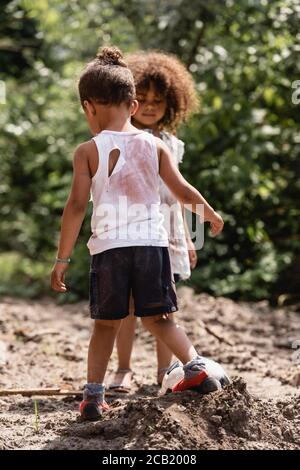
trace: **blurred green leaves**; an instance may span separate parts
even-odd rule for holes
[[[186,142],[186,153],[182,166],[183,173],[224,216],[226,224],[223,234],[217,239],[207,237],[191,282],[199,289],[222,295],[251,299],[269,298],[275,300],[280,296],[293,300],[298,295],[300,256],[299,226],[300,166],[299,108],[291,103],[292,82],[300,78],[300,36],[298,30],[300,15],[299,0],[243,0],[239,1],[169,0],[88,1],[72,0],[65,2],[54,0],[16,0],[3,3],[0,15],[0,80],[6,81],[7,103],[0,106],[0,153],[1,173],[0,188],[1,246],[0,265],[3,273],[1,291],[25,295],[50,294],[49,274],[55,254],[61,214],[68,195],[71,180],[72,156],[75,146],[90,137],[78,100],[76,85],[82,66],[93,57],[98,47],[107,44],[115,44],[126,52],[141,48],[156,48],[176,53],[187,65],[194,76],[201,99],[201,111],[179,130],[179,136]],[[69,301],[87,295],[87,276],[89,259],[86,245],[90,229],[87,216],[67,277],[70,288]]]

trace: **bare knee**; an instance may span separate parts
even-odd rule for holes
[[[121,323],[122,320],[95,320],[94,325],[94,333],[98,333],[96,332],[101,331],[104,329],[108,329],[118,331],[120,327]]]
[[[151,326],[162,320],[166,319],[166,315],[162,314],[157,315],[144,317],[141,317],[141,319],[143,326],[147,329],[151,328]]]

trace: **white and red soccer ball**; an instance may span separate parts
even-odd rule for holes
[[[175,363],[170,366],[163,379],[161,389],[159,392],[159,396],[162,396],[170,392],[176,391],[177,387],[176,386],[184,379],[185,375],[183,365],[180,361],[176,361]],[[221,365],[215,361],[211,359],[201,356],[201,363],[203,363],[204,369],[209,377],[211,377],[221,384],[219,389],[230,383],[229,377]]]

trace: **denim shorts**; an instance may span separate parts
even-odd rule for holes
[[[90,274],[89,302],[91,318],[96,319],[111,320],[125,318],[129,313],[129,301],[132,294],[134,302],[134,315],[140,317],[171,313],[177,311],[177,300],[174,287],[175,283],[171,271],[168,247],[144,246],[127,247],[115,248],[102,252],[91,257]]]

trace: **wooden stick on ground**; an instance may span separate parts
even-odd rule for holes
[[[82,396],[82,391],[78,390],[69,390],[57,388],[47,388],[43,389],[39,388],[37,389],[0,389],[0,396],[10,396],[15,395],[30,396],[34,395],[41,396]],[[106,396],[111,396],[116,395],[110,391],[105,391]]]
[[[230,346],[233,346],[233,343],[225,338],[219,335],[209,327],[202,321],[201,322],[201,323],[203,327],[209,334],[213,336],[221,342],[222,342]]]

